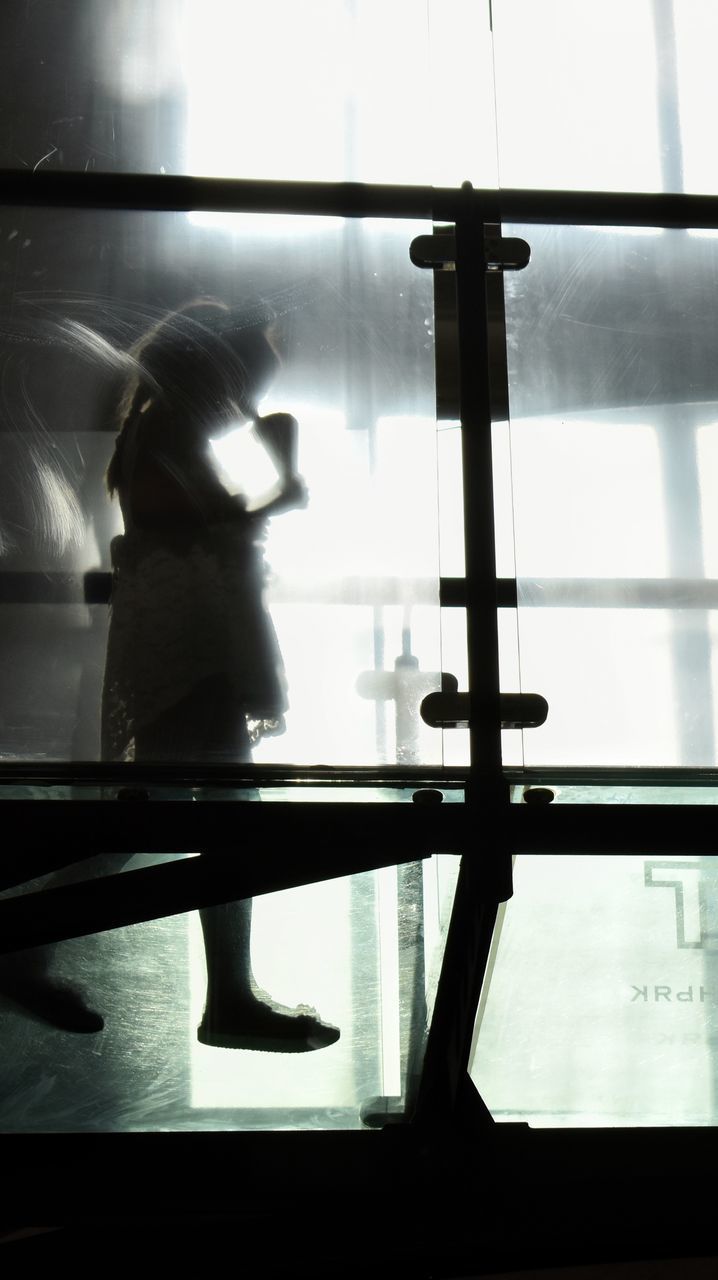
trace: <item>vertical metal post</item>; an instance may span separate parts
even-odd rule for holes
[[[465,189],[465,213],[456,222],[456,264],[465,534],[468,663],[470,700],[470,744],[471,778],[466,802],[471,804],[482,827],[493,810],[508,802],[508,789],[502,782],[498,634],[490,385],[484,220],[471,188]]]
[[[466,801],[469,811],[467,829],[475,833],[475,846],[464,851],[414,1117],[415,1123],[442,1125],[450,1119],[460,1122],[459,1110],[465,1097],[473,1027],[499,902],[511,894],[511,861],[506,836],[509,789],[502,776],[498,636],[487,303],[484,222],[496,222],[496,215],[482,210],[468,185],[456,227],[456,266],[465,534],[471,766]],[[489,1125],[492,1119],[484,1107],[478,1111]]]

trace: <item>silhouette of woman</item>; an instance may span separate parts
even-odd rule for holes
[[[264,541],[270,516],[307,505],[306,485],[296,469],[297,421],[289,414],[258,415],[257,403],[280,367],[268,316],[251,315],[212,299],[199,299],[164,318],[131,352],[133,374],[120,403],[118,436],[106,476],[108,492],[119,499],[125,531],[111,542],[113,581],[102,702],[102,757],[108,761],[228,763],[250,762],[252,745],[264,735],[282,733],[288,703],[285,676],[276,635],[263,598],[265,583]],[[251,899],[200,910],[207,969],[206,1002],[197,1038],[217,1047],[296,1052],[318,1049],[334,1043],[341,1033],[304,1005],[294,1010],[278,1005],[256,986],[251,963]],[[80,990],[49,976],[53,948],[45,946],[0,960],[0,993],[32,1015],[69,1030],[95,1033],[105,1024],[101,1015],[88,1006]],[[273,488],[256,502],[227,490],[215,461],[211,441],[244,422],[272,460],[278,478]],[[105,872],[108,858],[93,859]]]
[[[256,406],[280,366],[269,326],[213,300],[197,300],[166,318],[142,340],[135,352],[137,371],[123,401],[121,426],[107,474],[108,491],[119,499],[125,531],[112,542],[113,583],[102,711],[102,756],[114,760],[232,763],[250,761],[253,742],[283,730],[287,696],[283,665],[273,626],[263,598],[265,581],[264,540],[269,517],[307,504],[306,486],[296,470],[297,421],[287,413],[260,417]],[[200,910],[208,975],[205,1012],[197,1034],[203,1043],[222,1047],[306,1051],[334,1043],[340,1034],[304,1006],[292,1011],[275,1004],[255,985],[250,958],[251,899]],[[232,495],[221,480],[210,441],[241,423],[249,424],[274,463],[278,481],[262,500],[253,504],[243,494]]]

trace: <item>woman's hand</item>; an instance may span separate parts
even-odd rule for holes
[[[288,477],[277,500],[283,503],[283,509],[302,509],[307,507],[309,500],[309,492],[304,478],[297,472]]]
[[[255,423],[256,434],[273,460],[283,484],[292,480],[296,474],[298,438],[298,424],[296,419],[288,413],[278,412],[258,418]]]
[[[301,475],[294,473],[278,484],[261,499],[255,503],[247,506],[246,510],[248,515],[263,519],[287,511],[304,508],[308,505],[309,495],[306,483]]]

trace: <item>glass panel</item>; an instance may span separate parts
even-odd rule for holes
[[[503,186],[555,189],[679,191],[715,193],[718,174],[711,132],[717,93],[712,53],[718,32],[718,16],[712,0],[603,0],[602,4],[557,0],[492,0],[494,36],[500,181]],[[610,92],[606,80],[606,68],[610,68]]]
[[[502,186],[715,191],[715,158],[709,134],[716,94],[711,56],[717,20],[710,0],[657,5],[649,0],[578,6],[569,0],[493,0],[492,5],[466,0],[361,0],[262,0],[102,0],[37,0],[33,5],[5,3],[0,18],[4,127],[0,134],[1,167],[215,174],[223,176],[459,184],[468,178],[478,187],[498,185],[497,158]],[[605,67],[611,68],[611,93],[606,94]],[[498,127],[495,121],[494,66]]]
[[[657,51],[666,41],[672,47],[672,33],[667,30],[666,6],[660,9],[649,0],[605,0],[600,4],[577,4],[572,0],[493,0],[499,174],[501,186],[555,189],[662,190],[662,146],[665,166],[671,140],[660,131],[666,121],[677,131],[676,89],[659,70]],[[606,79],[607,66],[610,70],[610,91]]]
[[[251,722],[256,763],[440,763],[442,736],[419,721],[419,702],[440,680],[437,471],[431,274],[411,267],[407,247],[422,225],[330,219],[14,209],[7,212],[6,272],[0,284],[0,355],[3,372],[0,591],[2,626],[0,759],[96,759],[100,752],[100,705],[107,645],[110,544],[123,528],[118,502],[109,498],[103,481],[118,422],[125,421],[118,476],[132,537],[113,544],[116,576],[104,758],[133,754],[126,729],[132,705],[162,733],[165,747],[145,735],[138,754],[153,760],[170,748],[176,757],[247,758],[247,735],[233,736],[238,723]],[[264,519],[276,485],[286,509]],[[185,695],[191,699],[192,744],[180,746],[187,726]],[[178,313],[201,296],[222,300],[216,305]],[[270,431],[291,432],[296,419],[298,440],[271,441]],[[197,734],[207,731],[214,745],[199,749]]]
[[[692,786],[687,781],[683,786],[678,782],[649,783],[627,782],[625,778],[620,782],[608,781],[604,783],[588,782],[583,783],[562,781],[558,782],[550,778],[511,787],[511,803],[603,804],[688,805],[715,805],[718,801],[718,786],[707,783]],[[536,799],[525,794],[536,788],[540,789],[543,794]]]
[[[439,490],[439,561],[442,578],[462,578],[465,574],[462,446],[460,422],[445,419],[440,423],[438,432]],[[493,451],[494,503],[497,574],[499,578],[515,578],[509,423],[494,423],[492,435]],[[442,669],[456,675],[461,690],[468,690],[468,654],[465,609],[454,606],[442,610]],[[520,687],[517,625],[515,610],[501,609],[498,616],[500,675],[501,690],[515,693]],[[468,765],[470,761],[469,729],[457,728],[444,732],[444,764],[449,765]],[[522,735],[513,729],[502,733],[502,755],[505,766],[523,764]]]
[[[289,785],[273,785],[242,788],[220,782],[210,785],[142,784],[142,789],[150,800],[161,800],[250,802],[315,803],[373,803],[404,804],[412,802],[420,783],[394,787],[379,787],[355,785],[342,778],[330,786],[314,785],[301,778]],[[116,800],[126,784],[100,785],[74,781],[66,784],[0,781],[0,801],[15,800]],[[440,789],[444,803],[464,803],[465,795],[463,788],[444,787]]]
[[[714,150],[708,143],[709,122],[716,109],[716,81],[708,50],[718,34],[718,13],[710,0],[700,0],[696,3],[689,0],[675,0],[671,6],[675,43],[675,68],[680,128],[680,157],[685,191],[715,193],[718,174]],[[676,127],[673,145],[677,143],[679,131]]]
[[[33,5],[4,4],[0,16],[4,126],[0,134],[0,166],[7,168],[186,173],[229,177],[458,185],[468,178],[480,186],[495,184],[496,167],[488,10],[468,0],[361,0],[261,0],[71,0],[37,0]],[[461,31],[448,57],[445,36]]]
[[[301,1128],[358,1129],[391,1100],[397,1107],[420,1068],[458,870],[458,858],[444,854],[425,862],[329,881],[255,899],[252,922],[252,967],[255,980],[277,1003],[293,1008],[307,1000],[318,1009],[320,1018],[341,1031],[337,1041],[315,1052],[291,1053],[229,1049],[198,1042],[197,1029],[203,1015],[208,967],[198,915],[183,915],[60,944],[48,960],[52,978],[83,992],[89,1005],[104,1017],[104,1030],[80,1036],[46,1024],[48,1019],[0,996],[4,1052],[0,1072],[0,1129],[5,1132],[122,1131]],[[157,861],[152,855],[136,855],[128,870]],[[0,986],[7,989],[7,961],[0,961]]]
[[[619,855],[587,857],[522,855],[515,860],[515,897],[502,909],[479,1011],[471,1075],[495,1117],[503,1121],[524,1121],[535,1127],[711,1125],[717,1123],[716,1096],[718,1025],[716,1015],[716,943],[718,919],[718,859],[681,853],[670,859]]]
[[[716,241],[681,231],[522,226],[511,230],[530,241],[533,256],[525,271],[505,277],[517,575],[519,580],[519,642],[522,688],[548,698],[547,724],[525,734],[524,757],[526,765],[709,766],[716,763],[716,718],[713,677],[716,617],[716,388],[712,352],[717,316],[714,288]]]

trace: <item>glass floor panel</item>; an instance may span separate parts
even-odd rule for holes
[[[213,785],[176,785],[165,783],[145,783],[134,777],[125,784],[69,783],[43,784],[26,781],[0,782],[0,801],[27,800],[37,801],[115,800],[125,787],[142,789],[150,800],[209,801],[307,803],[411,803],[416,792],[426,785],[418,782],[400,787],[329,785],[306,783],[302,780],[290,785],[258,785],[254,787],[235,787],[228,783]],[[466,795],[463,787],[449,786],[440,788],[444,803],[463,803]],[[432,790],[438,790],[432,781]]]
[[[534,1127],[704,1126],[718,1124],[718,1018],[718,858],[677,854],[674,858],[625,855],[591,856],[519,855],[515,863],[515,897],[501,909],[475,1031],[471,1076],[497,1121],[527,1122]]]
[[[252,928],[252,961],[255,981],[282,1005],[315,1005],[321,1018],[341,1028],[337,1043],[316,1052],[287,1054],[213,1048],[199,1043],[195,1032],[203,1012],[206,968],[198,913],[165,918],[57,945],[50,970],[57,979],[77,985],[106,1020],[99,1034],[72,1034],[36,1021],[4,999],[0,1005],[3,1052],[0,1067],[0,1130],[6,1133],[276,1129],[359,1129],[378,1098],[401,1099],[419,1067],[438,976],[458,870],[458,858],[443,854],[425,861],[305,886],[255,899]],[[158,860],[152,855],[136,855],[129,869]]]
[[[420,700],[441,685],[438,472],[432,276],[411,264],[408,246],[428,221],[232,213],[207,221],[207,212],[10,207],[12,265],[0,279],[0,309],[18,317],[0,335],[5,411],[0,426],[0,707],[0,763],[158,759],[158,748],[107,728],[121,716],[110,689],[129,679],[142,714],[154,719],[218,673],[229,680],[250,723],[250,741],[232,739],[228,755],[263,765],[442,765],[442,733],[420,719]],[[125,529],[119,497],[111,499],[104,475],[131,414],[127,411],[147,379],[153,391],[132,422],[145,477],[148,515]],[[170,418],[193,427],[154,435],[147,413],[177,396]],[[124,597],[119,578],[142,603],[125,622],[133,644],[115,655]],[[173,593],[146,574],[161,563],[184,586]],[[190,759],[192,750],[171,733],[162,758]],[[159,381],[152,360],[164,351],[175,352]],[[119,567],[118,556],[137,542],[143,554]],[[161,494],[169,482],[178,498],[173,515]],[[133,487],[134,504],[135,470],[122,475],[122,489]],[[231,563],[238,582],[222,586]],[[187,373],[189,360],[210,363]],[[457,475],[443,485],[456,491]]]
[[[693,806],[700,805],[715,805],[718,801],[718,784],[711,782],[680,785],[629,783],[597,783],[555,782],[551,778],[511,787],[511,803],[531,802],[531,793],[539,790],[549,794],[542,797],[548,803],[591,805],[597,804],[656,805],[660,804]]]

